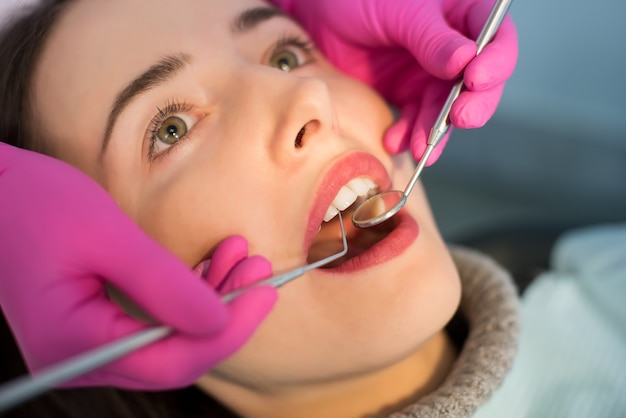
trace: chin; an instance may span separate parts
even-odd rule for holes
[[[375,372],[401,361],[417,351],[433,336],[443,329],[456,311],[460,297],[460,281],[455,267],[445,245],[437,236],[431,237],[431,229],[427,225],[416,240],[392,259],[353,273],[314,271],[281,289],[279,302],[257,332],[240,351],[216,368],[215,375],[250,387],[265,388],[284,388],[296,385],[322,383]]]

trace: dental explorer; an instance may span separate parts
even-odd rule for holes
[[[12,408],[28,400],[41,394],[55,386],[83,375],[136,350],[159,340],[171,334],[173,330],[168,326],[155,326],[135,333],[48,367],[34,376],[25,375],[0,386],[0,413]],[[321,267],[344,256],[348,251],[346,235],[340,211],[338,214],[342,240],[343,249],[339,252],[312,263],[235,290],[222,296],[222,301],[229,302],[237,296],[253,287],[262,286],[271,286],[278,288],[313,269]]]
[[[404,191],[393,190],[373,195],[363,202],[353,213],[352,222],[357,228],[368,228],[379,224],[392,217],[404,206],[420,175],[429,157],[436,146],[447,133],[450,126],[449,116],[452,105],[460,94],[464,84],[464,80],[462,76],[452,88],[430,132],[426,149],[419,160],[413,174]],[[477,49],[476,55],[480,54],[483,49],[491,40],[505,17],[512,0],[497,0],[492,9],[476,41]]]

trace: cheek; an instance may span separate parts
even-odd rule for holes
[[[265,172],[260,165],[261,159],[253,153],[241,152],[232,155],[227,151],[206,150],[198,145],[178,154],[135,191],[133,209],[127,210],[144,231],[187,263],[191,265],[206,257],[207,253],[220,241],[231,235],[243,235],[249,242],[250,252],[264,255],[271,259],[274,255],[268,249],[275,247],[271,240],[277,235],[276,228],[281,225],[275,207],[288,198],[288,194],[278,193],[269,188],[268,184],[281,184],[277,178],[273,181],[264,176],[251,174]],[[268,205],[269,200],[277,205]]]
[[[157,199],[145,199],[139,212],[137,220],[141,228],[149,235],[180,258],[191,267],[198,262],[218,239],[218,229],[211,227],[211,220],[216,216],[211,207],[203,202],[194,201],[187,196],[180,196],[170,191],[162,192],[163,200]]]
[[[353,135],[357,133],[360,138],[370,138],[376,141],[374,145],[380,145],[382,151],[382,134],[394,121],[393,115],[389,107],[381,96],[377,94],[374,90],[354,79],[346,79],[340,76],[329,82],[330,89],[333,94],[333,105],[340,119],[340,126]]]
[[[142,188],[134,215],[136,221],[145,232],[188,264],[192,265],[205,257],[207,252],[219,241],[232,233],[227,227],[236,224],[239,213],[232,208],[238,207],[238,202],[226,201],[224,197],[232,193],[232,188],[228,188],[223,182],[216,181],[207,168],[194,165],[177,164],[185,168],[172,175],[161,175],[155,176],[156,181]]]

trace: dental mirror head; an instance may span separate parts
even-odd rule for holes
[[[396,214],[405,204],[407,197],[403,192],[396,190],[392,190],[387,192],[377,194],[370,197],[366,200],[357,208],[353,214],[352,219],[354,225],[359,228],[368,228],[379,224],[387,220]]]
[[[387,220],[399,212],[402,207],[406,204],[408,196],[413,189],[427,161],[435,146],[444,134],[438,133],[436,138],[432,142],[429,138],[429,144],[419,161],[404,191],[394,190],[379,193],[370,197],[361,204],[354,212],[352,218],[353,225],[359,228],[367,228],[375,226]],[[431,131],[431,137],[433,136]]]

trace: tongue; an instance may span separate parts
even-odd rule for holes
[[[340,265],[344,262],[365,252],[389,234],[393,227],[392,223],[386,222],[379,226],[365,229],[359,229],[352,227],[351,222],[343,222],[346,229],[348,247],[348,251],[345,256],[323,267],[330,268]],[[334,221],[323,225],[314,242],[309,252],[307,261],[311,263],[340,252],[343,248],[338,222]]]
[[[337,240],[316,240],[310,250],[307,261],[311,263],[340,252],[343,250],[343,244],[340,238]],[[358,256],[367,250],[370,246],[364,246],[354,243],[350,240],[348,240],[348,251],[346,255],[335,261],[324,266],[326,268],[336,267],[349,259]]]

